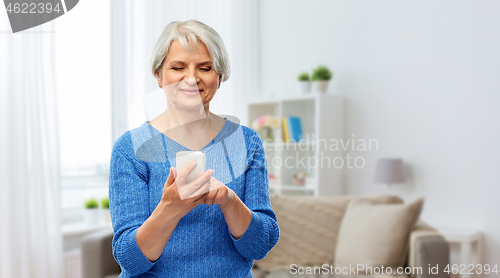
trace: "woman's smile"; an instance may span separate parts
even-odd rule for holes
[[[203,93],[203,89],[199,90],[200,89],[179,89],[179,91],[180,91],[186,95],[192,96],[199,95],[202,91]]]

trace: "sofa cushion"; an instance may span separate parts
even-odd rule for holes
[[[383,195],[379,196],[361,197],[338,196],[320,197],[308,197],[271,195],[271,201],[272,207],[277,217],[277,221],[280,228],[280,237],[276,245],[263,260],[255,260],[254,264],[261,269],[269,271],[279,269],[285,269],[289,270],[291,264],[296,264],[301,266],[314,265],[320,265],[324,263],[333,264],[335,254],[332,252],[336,249],[338,231],[347,206],[352,198],[357,199],[369,200],[373,203],[403,203],[402,199],[396,196]]]
[[[361,264],[372,268],[384,266],[384,268],[391,267],[394,271],[397,267],[404,266],[406,255],[408,248],[409,235],[420,215],[424,201],[422,197],[413,202],[406,204],[375,204],[367,200],[359,199],[352,200],[347,208],[341,224],[336,251],[335,267],[348,267],[351,265]],[[358,273],[366,273],[364,270]]]

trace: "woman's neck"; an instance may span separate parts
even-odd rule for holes
[[[197,131],[205,129],[210,129],[211,125],[210,121],[212,117],[212,113],[208,109],[208,104],[203,109],[197,110],[185,110],[179,109],[173,105],[170,105],[162,115],[161,117],[166,131],[174,128],[178,131],[183,131],[188,134]]]

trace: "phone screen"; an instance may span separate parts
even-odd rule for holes
[[[195,180],[202,175],[205,171],[205,153],[202,151],[179,151],[176,155],[176,169],[178,174],[190,161],[195,161],[197,165],[195,169],[188,175],[186,182],[189,183]]]

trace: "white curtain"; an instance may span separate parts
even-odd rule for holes
[[[0,104],[0,258],[0,278],[23,278],[27,277],[46,278],[58,278],[63,276],[62,257],[62,236],[61,232],[58,133],[55,84],[53,43],[55,35],[52,22],[15,34],[10,33],[10,25],[6,13],[1,12],[0,19]]]
[[[126,131],[140,125],[146,120],[151,120],[166,109],[166,99],[162,90],[158,88],[157,83],[149,69],[149,62],[156,41],[167,24],[176,20],[196,19],[214,28],[221,36],[229,54],[232,71],[229,80],[223,83],[211,103],[210,110],[214,113],[221,115],[234,115],[245,123],[246,109],[245,100],[253,96],[259,95],[259,82],[258,78],[259,60],[259,1],[249,0],[187,0],[183,1],[167,0],[136,1],[132,0],[111,0],[112,15],[111,20],[113,119],[113,142]]]

